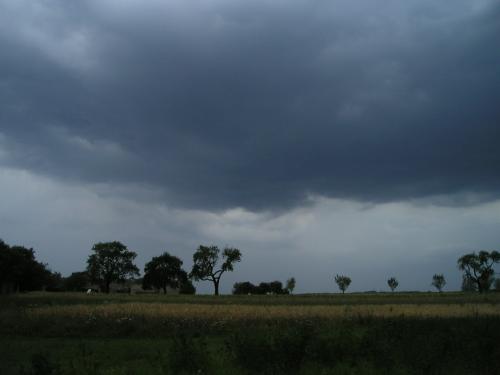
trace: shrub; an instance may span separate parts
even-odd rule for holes
[[[262,282],[257,286],[248,281],[244,282],[240,282],[233,285],[233,289],[232,293],[236,295],[259,294],[263,295],[266,294],[289,294],[288,289],[284,288],[282,282],[278,281],[266,282]]]

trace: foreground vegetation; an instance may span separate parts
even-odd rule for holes
[[[500,353],[500,294],[420,293],[272,296],[166,296],[91,295],[60,293],[34,293],[0,298],[0,348],[3,359],[0,363],[0,374],[167,374],[189,373],[216,374],[254,373],[349,374],[353,373],[394,374],[444,373],[467,374],[495,374]]]

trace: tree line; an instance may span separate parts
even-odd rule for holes
[[[346,293],[345,292],[351,283],[351,278],[347,276],[337,274],[334,278],[335,282],[338,286],[342,293]],[[440,293],[442,290],[446,284],[445,278],[443,274],[434,274],[431,285],[435,287]],[[393,293],[399,285],[399,281],[394,277],[390,277],[387,281],[387,284]]]
[[[232,293],[238,295],[242,295],[259,294],[263,295],[272,294],[292,294],[296,283],[295,278],[291,277],[293,278],[288,279],[284,287],[281,281],[262,282],[257,285],[255,285],[248,281],[242,282],[238,282],[233,285]]]
[[[41,289],[43,287],[49,287],[56,282],[60,274],[51,272],[47,265],[37,261],[35,257],[35,251],[31,248],[26,248],[22,246],[10,246],[0,239],[0,285],[2,293],[21,292]]]
[[[240,249],[227,247],[221,251],[217,246],[199,246],[193,254],[193,266],[189,273],[182,268],[183,263],[181,259],[167,252],[153,258],[145,264],[143,277],[139,279],[140,273],[139,268],[134,263],[137,253],[128,249],[125,245],[118,241],[97,243],[92,247],[85,271],[75,272],[64,278],[60,273],[51,271],[47,265],[36,260],[34,249],[20,246],[10,246],[0,239],[0,284],[2,293],[31,291],[36,290],[61,291],[81,291],[95,284],[102,292],[109,293],[112,283],[125,283],[131,280],[141,283],[144,290],[155,289],[164,293],[170,288],[186,294],[195,294],[195,288],[191,281],[207,281],[212,283],[215,295],[219,294],[220,281],[223,274],[234,270],[235,264],[241,261],[242,255]],[[481,251],[466,254],[458,259],[457,266],[463,273],[462,290],[484,292],[490,290],[493,284],[496,290],[500,290],[500,278],[495,278],[494,265],[500,262],[500,253],[496,251]],[[293,277],[287,280],[285,287],[280,281],[265,282],[255,285],[248,281],[235,283],[233,287],[233,294],[291,294],[297,284]],[[336,274],[334,280],[341,292],[345,293],[352,281],[349,276]],[[431,285],[441,292],[446,284],[446,280],[443,274],[434,274]],[[387,280],[388,287],[394,292],[400,284],[394,276]]]

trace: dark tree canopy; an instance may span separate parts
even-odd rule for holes
[[[133,262],[137,255],[134,251],[129,251],[125,245],[115,240],[114,242],[100,243],[95,244],[92,249],[95,253],[90,255],[87,261],[87,270],[91,280],[99,284],[107,294],[110,290],[110,284],[113,282],[122,282],[134,276],[139,275],[139,270]]]
[[[157,289],[162,289],[165,295],[167,292],[167,287],[175,289],[180,289],[181,285],[187,281],[187,274],[181,267],[183,263],[179,258],[171,255],[167,252],[164,252],[161,256],[153,257],[152,260],[145,265],[144,272],[143,286],[147,288],[151,286]]]
[[[52,282],[52,277],[57,277],[57,274],[52,274],[45,264],[38,262],[35,257],[35,251],[31,248],[29,249],[22,246],[10,246],[0,239],[0,286],[3,292],[25,291],[40,290]]]
[[[232,293],[236,295],[240,295],[257,294],[257,286],[248,281],[244,281],[246,282],[238,282],[233,285],[233,288]]]
[[[489,251],[482,251],[469,253],[459,258],[457,263],[460,270],[464,271],[464,278],[473,285],[475,289],[481,293],[490,289],[490,287],[494,279],[494,265],[500,262],[500,253],[496,251],[487,252]]]
[[[477,291],[477,288],[476,283],[473,282],[470,278],[465,275],[463,275],[462,280],[461,290],[465,292],[473,292]]]
[[[217,267],[217,263],[219,262],[220,250],[217,246],[202,246],[201,244],[193,255],[193,267],[190,275],[194,280],[211,281],[214,286],[214,294],[219,295],[219,285],[222,274],[227,271],[233,271],[234,263],[241,261],[241,251],[235,248],[224,248],[222,255],[222,264],[218,270]]]
[[[266,282],[262,282],[258,284],[260,285],[255,285],[248,281],[244,282],[238,282],[233,285],[233,289],[232,293],[237,295],[254,294],[288,294],[288,289],[284,288],[282,282],[278,281]]]
[[[387,283],[393,293],[396,288],[397,288],[399,284],[398,280],[394,277],[392,277],[387,280]]]
[[[274,281],[270,282],[261,282],[258,287],[258,293],[261,294],[286,294],[287,292],[283,287],[283,285],[281,281]]]
[[[342,292],[343,293],[345,293],[345,291],[349,286],[351,282],[351,280],[348,276],[338,275],[338,273],[335,277],[335,281]]]

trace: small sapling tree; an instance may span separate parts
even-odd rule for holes
[[[289,294],[292,294],[294,289],[296,285],[296,281],[294,277],[292,277],[286,281],[286,285],[285,289],[287,290]]]
[[[391,278],[387,280],[388,285],[393,293],[397,286],[398,288],[399,283],[395,277],[391,277]]]
[[[344,294],[346,289],[348,288],[351,282],[351,280],[348,276],[340,275],[337,274],[334,279],[337,284],[339,288],[342,292]]]
[[[433,275],[432,285],[440,292],[442,292],[442,290],[446,284],[446,282],[445,278],[443,274],[437,274]]]

